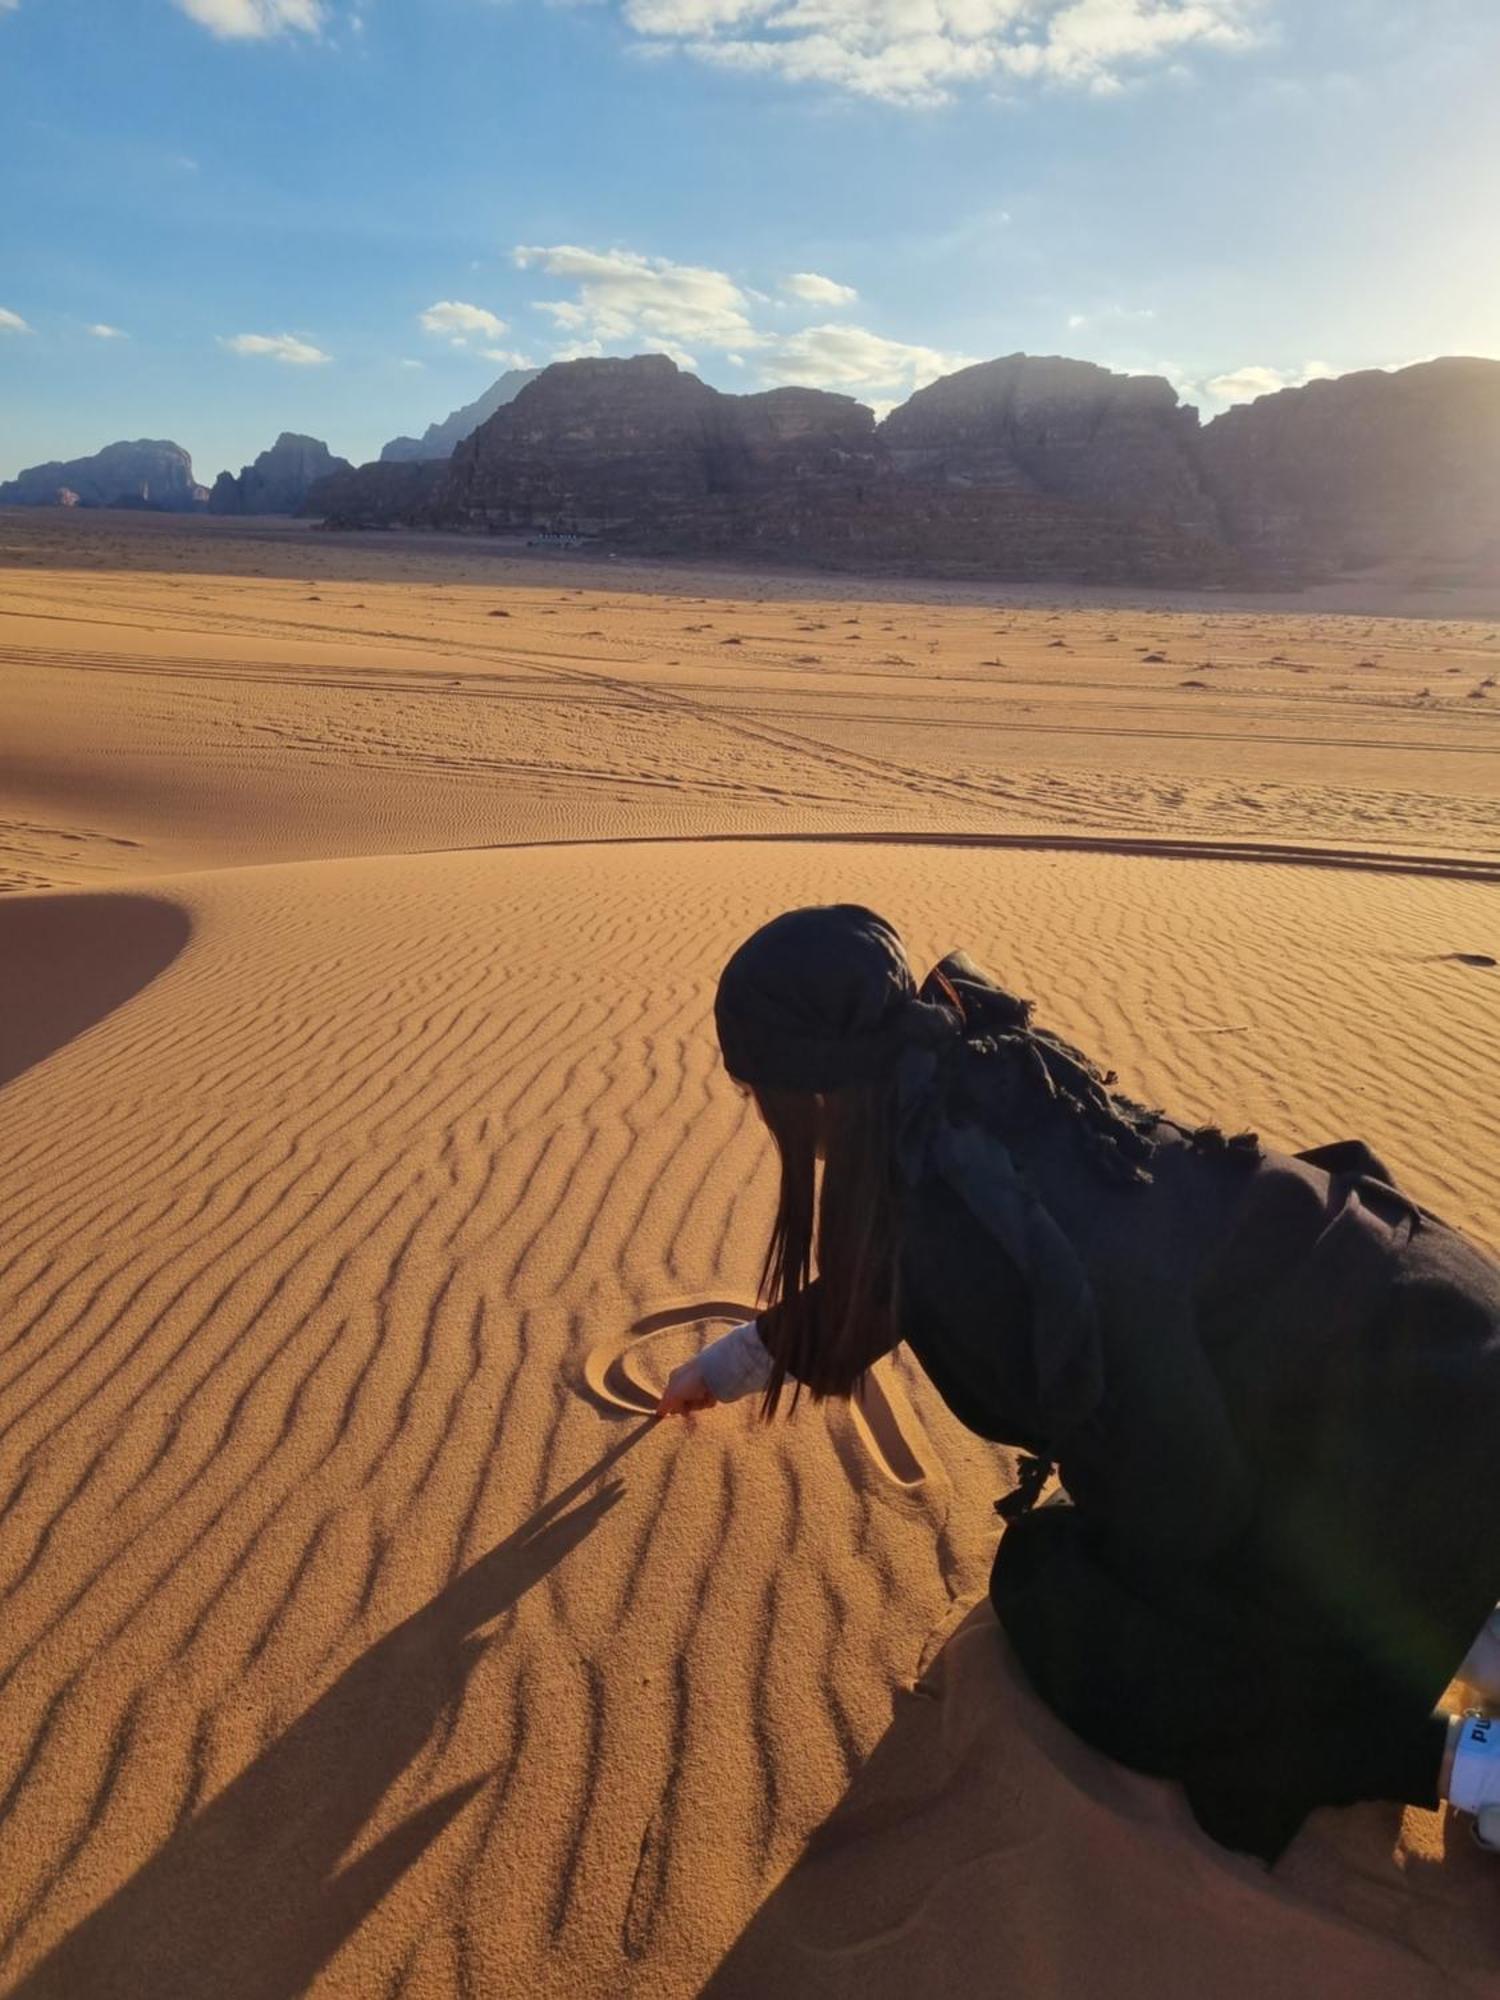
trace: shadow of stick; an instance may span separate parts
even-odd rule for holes
[[[483,1779],[454,1788],[421,1808],[340,1874],[337,1866],[389,1788],[425,1747],[438,1720],[458,1702],[485,1647],[475,1630],[509,1609],[587,1537],[624,1494],[619,1480],[578,1498],[652,1427],[643,1425],[355,1661],[292,1727],[168,1841],[138,1872],[56,1946],[13,1990],[19,2000],[292,2000],[482,1787]]]

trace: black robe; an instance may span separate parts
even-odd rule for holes
[[[1010,1643],[1040,1695],[1086,1741],[1130,1767],[1182,1781],[1199,1822],[1224,1844],[1274,1860],[1313,1807],[1382,1797],[1433,1806],[1443,1730],[1431,1712],[1500,1595],[1500,1265],[1396,1189],[1391,1172],[1358,1141],[1291,1156],[1211,1142],[1163,1118],[1152,1123],[1149,1181],[1101,1175],[1076,1117],[1061,1106],[1016,1137],[988,1085],[996,1069],[964,1048],[944,1096],[949,1113],[1002,1139],[1033,1201],[1070,1246],[1092,1299],[1090,1351],[1057,1356],[1036,1313],[1037,1278],[976,1214],[975,1190],[950,1174],[922,1173],[906,1197],[899,1277],[899,1331],[952,1411],[976,1434],[1056,1462],[1066,1498],[1023,1514],[1004,1531],[992,1573],[991,1598]]]

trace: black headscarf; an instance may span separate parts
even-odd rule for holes
[[[741,1082],[768,1088],[825,1093],[891,1076],[903,1047],[935,1048],[958,1037],[962,1021],[955,1010],[921,1001],[899,937],[886,921],[863,906],[843,904],[792,910],[764,925],[733,953],[720,978],[715,1005],[716,1025],[726,1069]]]

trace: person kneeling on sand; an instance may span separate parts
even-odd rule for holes
[[[1224,1845],[1274,1861],[1312,1808],[1374,1799],[1463,1809],[1483,1844],[1500,1850],[1500,1722],[1437,1707],[1456,1674],[1500,1703],[1500,1265],[1397,1189],[1391,1171],[1357,1140],[1290,1155],[1144,1109],[1074,1047],[1032,1025],[1031,1009],[955,952],[917,989],[896,932],[868,909],[843,905],[788,912],[749,937],[723,969],[714,1012],[725,1067],[752,1094],[780,1152],[780,1200],[763,1276],[767,1308],[673,1372],[657,1408],[667,1416],[759,1391],[769,1420],[788,1381],[815,1400],[856,1394],[870,1365],[904,1339],[958,1419],[980,1436],[1027,1453],[991,1574],[990,1597],[1009,1642],[1037,1692],[1078,1735],[1128,1767],[1181,1781],[1200,1824]],[[1062,1494],[1036,1506],[1055,1467]]]

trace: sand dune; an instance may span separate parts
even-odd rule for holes
[[[865,598],[810,578],[737,584],[714,572],[498,561],[481,553],[384,554],[382,542],[209,536],[94,517],[69,532],[14,512],[0,522],[16,563],[5,575],[0,650],[9,727],[0,754],[0,883],[31,887],[234,863],[465,847],[505,840],[759,831],[1005,831],[1327,845],[1493,856],[1500,833],[1500,623],[1122,603],[1066,610],[1025,595],[998,603],[952,587],[929,600]],[[134,568],[177,556],[177,571]]]
[[[902,721],[861,747],[847,708],[766,721],[757,702],[783,668],[739,659],[789,603],[734,605],[734,678],[680,690],[658,643],[683,606],[668,594],[589,610],[594,657],[462,667],[511,677],[471,702],[428,685],[496,605],[424,608],[387,584],[390,644],[313,634],[273,583],[39,568],[4,579],[16,728],[0,765],[0,809],[142,845],[36,844],[0,914],[0,1596],[0,1983],[25,1996],[528,1995],[906,1995],[962,1985],[1053,1994],[1493,1991],[1500,1976],[1500,1877],[1440,1815],[1323,1814],[1271,1877],[1198,1836],[1174,1791],[1118,1772],[1067,1737],[1018,1682],[982,1597],[1009,1457],[962,1431],[909,1360],[883,1363],[866,1402],[761,1431],[744,1406],[665,1426],[644,1414],[671,1365],[751,1305],[772,1193],[767,1145],[715,1060],[709,1005],[723,956],[757,921],[792,903],[854,897],[890,914],[923,964],[962,943],[1151,1101],[1255,1124],[1276,1144],[1365,1135],[1435,1208],[1500,1244],[1495,731],[1479,703],[1415,720],[1396,702],[1279,710],[1308,770],[1287,780],[1274,733],[1196,734],[1178,773],[1139,777],[1126,688],[1119,743],[1091,749],[1047,818],[1041,765],[1006,809],[924,789],[946,755]],[[932,612],[939,650],[926,693],[899,691],[993,788],[1004,744],[943,711],[968,686],[971,606]],[[1327,811],[1266,811],[1254,839],[1213,801],[1294,783]],[[1447,821],[1402,812],[1438,764],[1467,774]],[[548,652],[531,585],[507,599],[519,654]],[[1102,660],[1083,692],[1037,683],[1059,722],[1108,697]],[[27,655],[44,614],[85,665]],[[1192,794],[1168,853],[1153,788]],[[1297,631],[1308,656],[1353,645],[1310,618]],[[1092,610],[1064,621],[1078,653],[1104,647]]]

